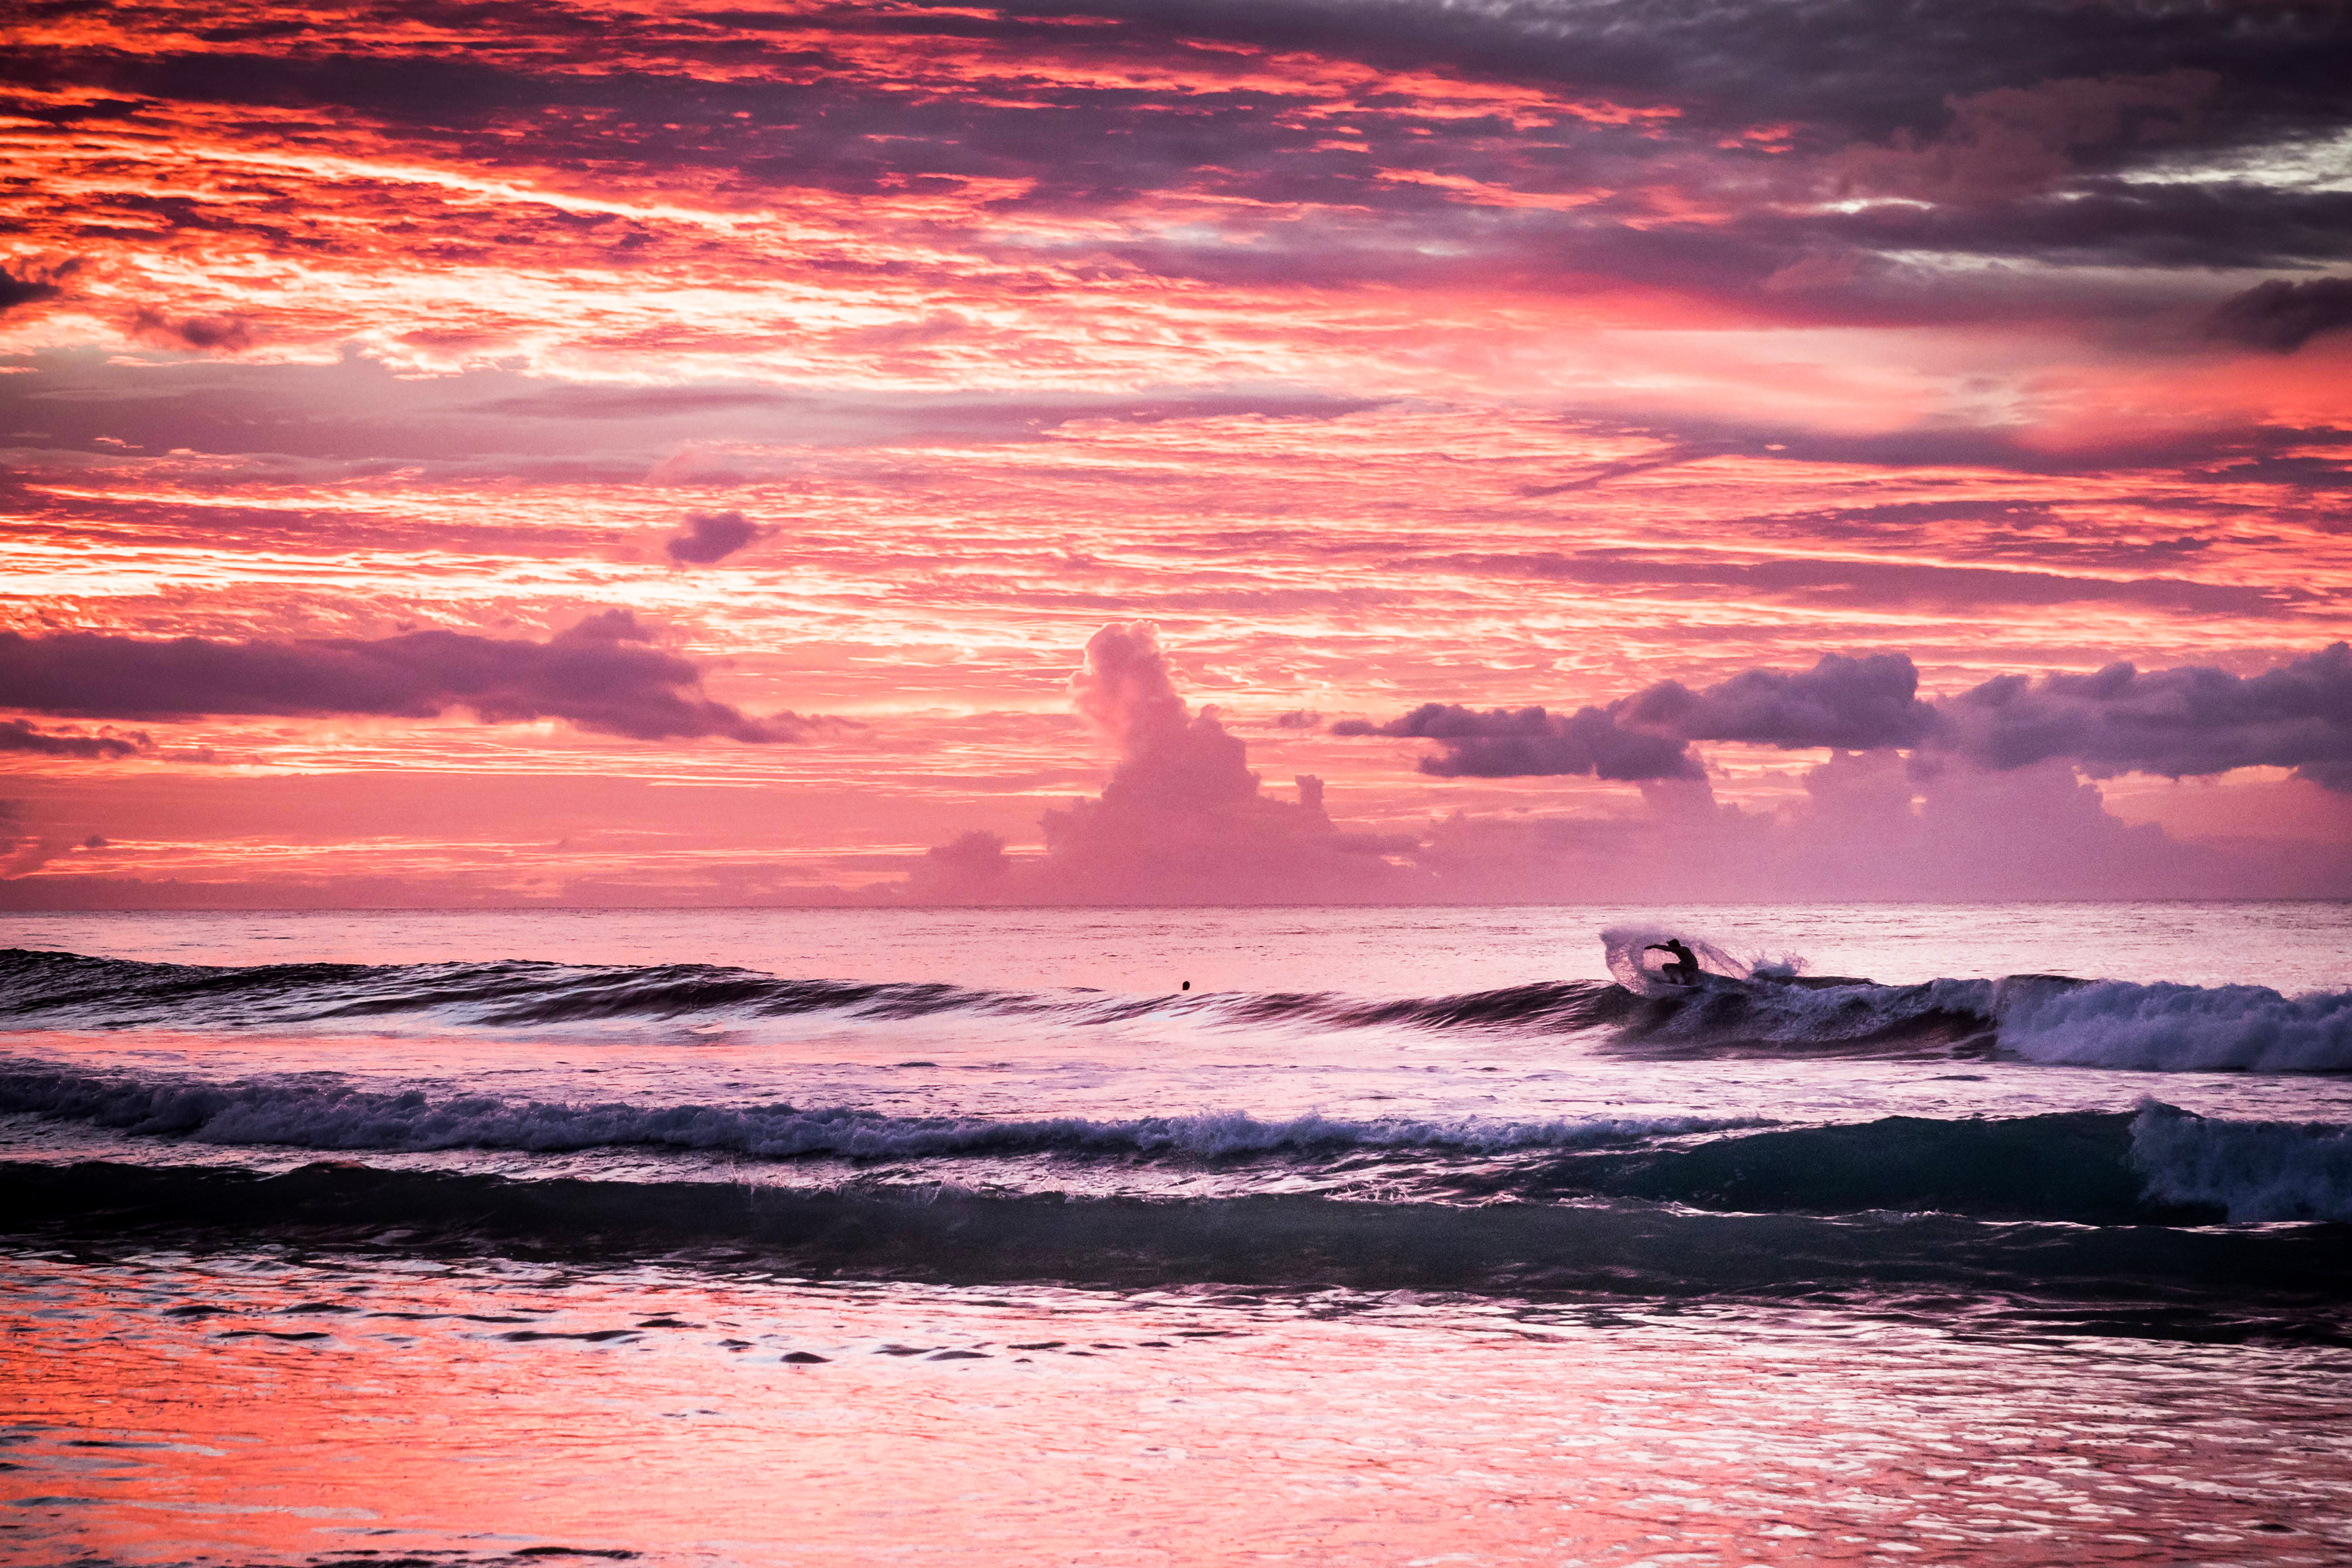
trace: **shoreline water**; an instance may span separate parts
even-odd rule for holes
[[[1681,990],[1617,980],[1586,922],[1587,976],[1530,971],[1578,912],[1025,912],[1010,931],[909,917],[881,941],[805,919],[244,917],[8,924],[0,979],[0,1279],[30,1400],[0,1473],[0,1563],[517,1563],[619,1552],[650,1563],[770,1564],[836,1557],[896,1504],[895,1549],[984,1562],[1240,1562],[1268,1552],[1378,1564],[1462,1552],[1500,1564],[1691,1551],[1766,1560],[2116,1561],[2228,1537],[2269,1562],[2352,1545],[2352,906],[2111,908],[2103,929],[2137,977],[2007,981],[1990,959],[2052,951],[2041,909],[1913,911],[1874,956],[1944,944],[1927,978],[1795,984],[1777,966]],[[1192,966],[1222,930],[1246,986],[1063,985],[1071,954],[1101,945],[1100,981]],[[1799,948],[1720,910],[1705,931],[1768,961]],[[929,1447],[970,1468],[959,1490],[908,1456]],[[1867,973],[1869,933],[1813,956]],[[436,1502],[425,1474],[499,1478]],[[2005,1434],[2068,1433],[2023,1466]],[[2298,993],[2247,981],[2295,963],[2315,981]],[[81,957],[26,949],[98,932]]]

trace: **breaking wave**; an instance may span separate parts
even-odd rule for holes
[[[2352,993],[2316,994],[2290,997],[2267,988],[2243,985],[2205,988],[2171,984],[2139,984],[2103,982],[2064,987],[2048,986],[2017,994],[2000,1012],[2000,1037],[2004,1049],[2028,1060],[2055,1064],[2165,1070],[2352,1071]]]
[[[2148,1196],[2158,1203],[2218,1207],[2235,1222],[2323,1220],[2352,1223],[2352,1129],[2333,1125],[2231,1121],[2197,1117],[2152,1101],[2133,1120],[2131,1165],[2144,1177]]]
[[[151,963],[20,950],[0,951],[0,1027],[47,1029],[360,1027],[537,1028],[594,1022],[741,1027],[812,1014],[864,1021],[991,1016],[1085,1028],[1164,1018],[1225,1027],[1475,1029],[1532,1037],[1590,1031],[1605,1045],[1659,1053],[1870,1051],[1969,1054],[2055,1065],[2153,1070],[2352,1071],[2352,992],[2287,996],[2264,987],[2087,982],[2053,975],[1939,980],[1905,986],[1799,973],[1799,960],[1745,963],[1694,940],[1703,972],[1694,985],[1669,985],[1638,965],[1639,947],[1662,933],[1626,928],[1608,931],[1610,957],[1632,983],[1548,982],[1457,995],[1383,999],[1328,993],[1207,993],[1179,995],[991,991],[950,985],[793,979],[712,965],[595,966],[520,962],[391,965],[301,964],[236,968]]]
[[[1394,1176],[1421,1197],[1467,1204],[1631,1198],[1724,1212],[1848,1214],[1894,1210],[2095,1224],[2352,1220],[2352,1128],[2208,1120],[2149,1100],[2136,1113],[2077,1112],[1950,1120],[1895,1116],[1859,1123],[1783,1128],[1765,1117],[1645,1116],[1518,1121],[1255,1117],[1241,1111],[1127,1119],[904,1117],[847,1107],[592,1104],[363,1090],[320,1080],[157,1081],[37,1069],[0,1072],[0,1111],[141,1138],[349,1153],[415,1153],[463,1150],[553,1153],[635,1149],[790,1161],[814,1158],[873,1163],[1045,1157],[1063,1162],[1272,1160],[1291,1173],[1397,1154],[1424,1162]]]

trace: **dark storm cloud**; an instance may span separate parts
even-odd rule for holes
[[[435,716],[456,706],[471,710],[486,723],[558,718],[588,729],[645,740],[721,736],[752,743],[796,739],[806,724],[790,713],[762,721],[700,695],[700,672],[692,663],[646,646],[648,634],[625,610],[601,611],[542,644],[444,631],[414,632],[372,641],[352,639],[227,642],[187,637],[160,641],[80,632],[37,637],[0,633],[0,708],[95,717],[169,718],[215,714]]]
[[[2352,277],[2332,277],[2298,281],[2270,279],[2228,300],[2209,318],[2209,331],[2216,337],[2281,353],[2291,353],[2319,335],[2352,330]]]
[[[117,734],[110,731],[91,734],[68,731],[40,731],[24,720],[0,721],[0,751],[78,759],[116,759],[152,750],[152,742],[145,733]]]
[[[2122,661],[2088,676],[1999,677],[1941,704],[1938,744],[1989,768],[2010,769],[2053,758],[2070,759],[2098,773],[2139,771],[2173,776],[2207,775],[2255,765],[2290,767],[2336,790],[2352,790],[2352,647],[2340,642],[2252,677],[2241,677],[2210,666],[2145,671]]]
[[[763,530],[748,521],[740,510],[690,511],[686,514],[686,531],[665,541],[665,549],[674,563],[711,565],[759,538]]]

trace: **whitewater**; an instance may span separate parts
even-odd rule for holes
[[[213,1389],[99,1468],[55,1422],[20,1422],[0,1490],[100,1561],[324,1563],[401,1550],[454,1563],[593,1548],[665,1561],[772,1562],[856,1550],[856,1509],[817,1505],[790,1553],[726,1501],[709,1522],[651,1490],[666,1465],[730,1473],[748,1500],[777,1456],[746,1437],[719,1459],[632,1426],[651,1471],[595,1470],[657,1527],[586,1510],[480,1546],[459,1507],[346,1525],[250,1510],[213,1460],[255,1436],[237,1404],[266,1385],[311,1415],[289,1462],[318,1488],[380,1441],[340,1424],[343,1387],[399,1385],[434,1409],[499,1366],[575,1426],[622,1380],[650,1399],[803,1429],[853,1389],[887,1425],[961,1388],[956,1450],[984,1477],[1080,1429],[1118,1448],[1139,1399],[1238,1487],[1250,1445],[1318,1442],[1274,1414],[1349,1366],[1359,1426],[1420,1421],[1454,1468],[1445,1506],[1481,1509],[1537,1483],[1538,1458],[1436,1413],[1402,1365],[1550,1431],[1538,1394],[1564,1373],[1645,1399],[1630,1368],[1704,1364],[1733,1388],[1803,1365],[1818,1388],[1780,1387],[1790,1451],[1854,1426],[1822,1391],[1871,1383],[1885,1343],[1978,1392],[1950,1424],[1915,1411],[1905,1465],[2009,1424],[2063,1421],[2063,1389],[2104,1379],[2130,1442],[2185,1442],[2167,1387],[2196,1356],[2210,1394],[2332,1420],[2352,1408],[2352,909],[2319,904],[1617,910],[454,912],[11,916],[0,931],[0,1249],[33,1385],[94,1398],[101,1373]],[[2352,1543],[2352,1457],[2304,1436],[2293,1460],[2295,1531]],[[1862,1531],[1872,1552],[1930,1541],[1944,1560],[2009,1560],[1998,1488],[1958,1535],[1881,1521]],[[1717,1550],[1763,1554],[1781,1525],[1822,1537],[1843,1505],[1796,1490],[1726,1524]],[[569,1490],[573,1452],[516,1458],[509,1521]],[[2034,1525],[2035,1552],[2130,1560],[2082,1518]],[[2189,1489],[2154,1540],[2238,1530]],[[1708,1414],[1708,1442],[1765,1441],[1749,1410]],[[877,1449],[858,1461],[927,1498],[934,1482]],[[1651,1487],[1629,1470],[1617,1509],[1652,1521]],[[1239,1413],[1211,1433],[1179,1387]],[[1456,1359],[1499,1332],[1518,1358]],[[1313,1550],[1271,1522],[1251,1540]],[[1698,973],[1664,972],[1678,942]]]

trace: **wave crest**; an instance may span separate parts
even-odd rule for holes
[[[1210,1158],[1295,1151],[1418,1150],[1486,1154],[1532,1149],[1576,1150],[1770,1123],[1757,1118],[1604,1118],[1517,1121],[1354,1120],[1316,1115],[1266,1121],[1239,1111],[1105,1121],[1069,1117],[1000,1121],[973,1118],[906,1118],[843,1107],[575,1104],[472,1097],[436,1100],[420,1091],[389,1093],[284,1080],[141,1082],[57,1072],[0,1073],[0,1110],[84,1122],[115,1131],[227,1145],[280,1145],[323,1151],[406,1152],[467,1149],[555,1152],[609,1147],[647,1147],[777,1158],[827,1156],[873,1160],[980,1154],[1172,1154]]]

